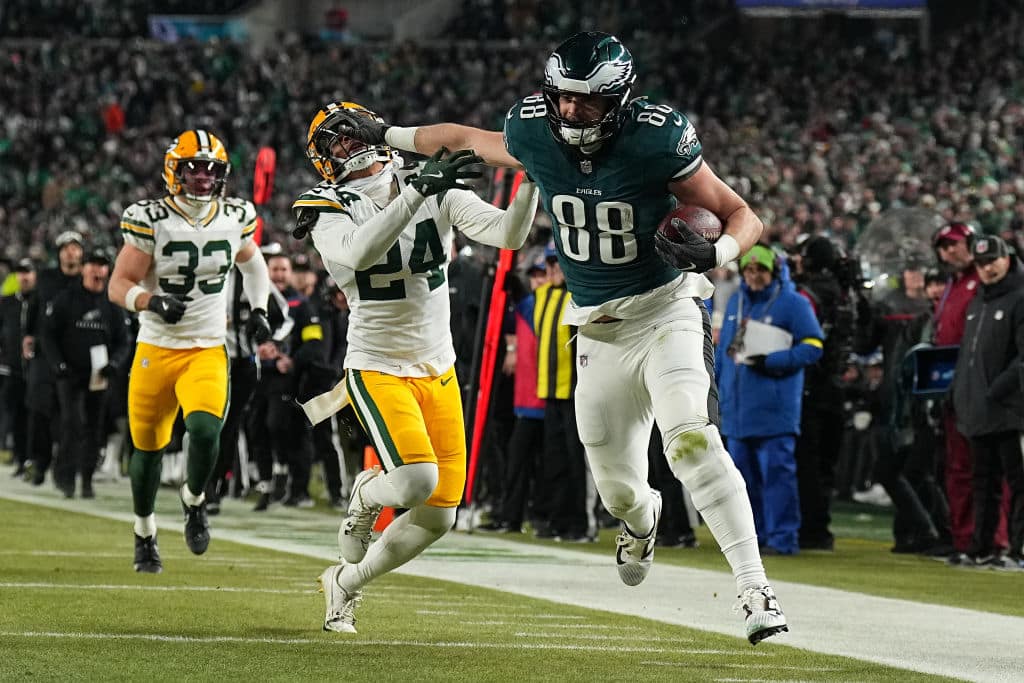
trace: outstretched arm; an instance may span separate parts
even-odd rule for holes
[[[451,149],[471,149],[489,165],[523,169],[522,165],[506,149],[502,133],[457,124],[444,123],[419,127],[406,127],[390,126],[385,133],[385,140],[389,145],[405,150],[429,155],[444,147]]]
[[[510,167],[518,169],[523,168],[517,159],[508,153],[502,133],[457,124],[445,123],[419,127],[405,127],[388,125],[380,120],[352,114],[343,110],[334,112],[343,122],[341,128],[345,135],[371,145],[386,144],[401,150],[430,155],[443,148],[454,150],[472,150],[489,165]]]
[[[447,193],[440,207],[449,215],[452,224],[456,226],[466,235],[478,242],[492,246],[509,249],[518,249],[522,247],[532,227],[538,200],[538,192],[534,183],[527,180],[521,183],[514,198],[507,209],[503,210],[489,204],[470,192],[453,192]]]

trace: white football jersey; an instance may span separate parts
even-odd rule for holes
[[[232,197],[212,201],[206,214],[194,222],[168,197],[158,200],[146,200],[134,203],[124,211],[120,225],[125,242],[153,256],[153,263],[142,284],[149,292],[173,296],[186,302],[187,308],[181,320],[172,326],[150,311],[140,312],[139,341],[167,348],[206,348],[224,345],[226,332],[227,276],[241,247],[252,239],[256,226],[256,210],[250,201]]]
[[[346,368],[380,371],[395,375],[417,377],[441,375],[454,364],[455,354],[450,329],[450,306],[447,276],[452,238],[452,222],[440,211],[436,198],[430,197],[423,202],[394,244],[376,264],[360,272],[324,257],[325,267],[347,297],[350,311]],[[382,211],[369,196],[357,190],[323,182],[299,197],[292,210],[311,206],[322,214],[312,233],[314,242],[322,254],[329,253],[320,245],[340,238],[341,233],[354,231]],[[324,220],[332,214],[340,214],[351,220],[339,221]],[[400,181],[409,174],[398,172]]]

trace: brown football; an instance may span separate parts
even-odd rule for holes
[[[720,237],[723,227],[719,218],[708,209],[693,205],[680,205],[668,213],[662,220],[658,227],[658,231],[665,235],[669,239],[673,241],[679,241],[678,231],[671,224],[672,218],[681,218],[693,231],[702,236],[708,241],[713,243]]]

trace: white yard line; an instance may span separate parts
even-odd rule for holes
[[[642,647],[556,643],[505,643],[464,641],[454,642],[441,642],[386,640],[369,640],[361,638],[338,637],[318,639],[306,638],[279,638],[228,636],[192,636],[148,634],[88,633],[84,632],[0,631],[0,637],[13,637],[48,639],[91,640],[137,640],[170,643],[193,644],[247,643],[264,644],[299,645],[315,644],[319,647],[324,645],[404,647],[533,650],[553,650],[661,654],[670,653],[739,655],[745,653],[740,650],[689,649]]]
[[[791,632],[762,644],[753,652],[770,652],[774,642],[809,650],[973,681],[1019,681],[1024,662],[1020,648],[1024,638],[1024,618],[876,596],[788,582],[772,582],[790,621]],[[491,536],[451,533],[424,556],[399,569],[400,573],[463,583],[585,608],[605,610],[742,638],[742,620],[731,611],[734,582],[727,572],[707,571],[656,563],[643,585],[631,589],[620,584],[612,560],[612,548],[606,556],[560,547],[530,545]],[[214,540],[209,559],[214,559],[217,538],[337,562],[335,541],[338,516],[274,508],[268,516],[253,514],[229,503],[212,522]],[[101,497],[95,501],[64,500],[49,485],[35,489],[0,476],[0,497],[126,522],[125,558],[131,554],[128,524],[132,521],[127,485],[100,485]],[[180,543],[180,512],[173,491],[161,490],[157,508],[161,528],[171,532],[162,544]],[[1008,585],[1010,599],[1017,584]]]

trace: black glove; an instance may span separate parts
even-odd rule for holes
[[[372,117],[354,113],[350,110],[338,109],[331,113],[333,117],[337,117],[340,121],[338,129],[341,134],[369,145],[386,145],[385,134],[390,125],[376,120]]]
[[[118,369],[116,365],[108,363],[108,364],[99,370],[99,374],[104,378],[108,380],[112,380],[116,377],[118,373]]]
[[[147,310],[156,314],[169,324],[174,324],[181,320],[186,310],[186,304],[182,301],[173,297],[164,295],[152,295],[147,305]]]
[[[770,374],[771,371],[766,367],[766,355],[762,354],[760,355],[748,356],[744,362],[749,367],[760,374]]]
[[[254,343],[258,345],[270,340],[272,336],[272,330],[268,320],[267,313],[263,308],[256,308],[251,310],[246,326],[247,333]]]
[[[717,263],[715,247],[703,237],[692,230],[682,219],[673,218],[671,224],[678,232],[679,236],[678,240],[672,240],[659,231],[655,233],[655,249],[659,256],[667,263],[685,272],[703,273],[716,267]]]
[[[478,171],[471,171],[465,168],[469,165],[483,163],[482,159],[470,150],[458,150],[446,158],[442,158],[448,150],[442,147],[424,163],[418,175],[410,179],[409,184],[425,197],[432,196],[451,189],[470,189],[458,181],[482,177],[482,173]]]

